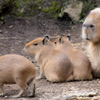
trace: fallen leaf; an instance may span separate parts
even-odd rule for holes
[[[14,25],[10,25],[9,28],[12,28],[13,26]]]

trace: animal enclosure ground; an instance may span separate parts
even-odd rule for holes
[[[74,47],[82,50],[85,51],[87,44],[87,42],[84,42],[81,37],[81,31],[82,23],[77,23],[74,25],[67,21],[63,21],[47,20],[42,20],[34,18],[12,18],[7,21],[0,26],[0,56],[13,53],[14,54],[18,54],[22,55],[26,57],[30,60],[36,65],[37,71],[37,77],[39,74],[39,67],[34,60],[34,57],[31,56],[26,53],[25,52],[23,49],[26,43],[38,37],[39,37],[43,36],[47,34],[50,35],[52,41],[60,35],[66,35],[67,37],[68,33],[71,37],[71,42],[73,43]],[[70,92],[76,90],[80,92],[80,91],[97,92],[97,96],[100,96],[100,79],[96,79],[89,81],[77,81],[73,82],[57,83],[52,83],[46,80],[47,79],[42,79],[40,80],[36,80],[36,96],[33,98],[29,98],[25,97],[16,99],[13,100],[51,100],[53,99],[51,98],[61,95],[64,90],[67,92],[65,93]],[[6,85],[4,86],[5,92],[6,97],[0,97],[0,100],[4,100],[7,99],[12,100],[12,98],[10,98],[10,95],[14,95],[18,93],[20,90],[17,85]],[[29,94],[28,90],[26,94]]]

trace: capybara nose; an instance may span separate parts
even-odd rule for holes
[[[89,40],[89,38],[86,38],[86,40]]]

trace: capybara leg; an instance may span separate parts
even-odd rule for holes
[[[4,86],[1,82],[0,85],[0,96],[4,96]]]
[[[36,76],[36,79],[42,79],[44,76],[43,68],[41,66],[40,69],[40,74],[37,78]]]
[[[34,97],[35,95],[35,84],[34,79],[30,84],[31,89],[31,93],[30,97]]]
[[[73,78],[73,74],[69,76],[66,81],[72,81],[74,77]]]
[[[28,86],[25,82],[21,81],[20,81],[16,83],[20,88],[21,90],[18,95],[11,96],[14,98],[17,98],[22,96],[28,88]]]

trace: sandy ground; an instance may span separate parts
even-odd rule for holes
[[[29,55],[26,53],[25,53],[23,49],[26,43],[38,37],[40,37],[46,35],[46,34],[50,35],[52,41],[60,35],[64,35],[66,36],[69,34],[71,37],[71,42],[73,43],[74,47],[79,49],[85,51],[87,44],[87,42],[84,42],[81,38],[81,31],[82,23],[76,23],[76,25],[71,25],[71,23],[67,21],[44,20],[39,20],[35,18],[12,18],[7,21],[0,26],[0,56],[7,54],[11,54],[11,53],[15,54],[19,54],[24,56],[30,60],[33,61],[36,66],[37,70],[37,77],[39,74],[39,67],[34,61],[34,57]],[[17,98],[20,100],[49,100],[54,97],[57,96],[61,95],[64,89],[65,90],[67,94],[68,92],[76,90],[79,91],[79,92],[84,90],[85,91],[92,92],[90,91],[97,92],[97,95],[100,96],[100,79],[97,79],[89,81],[77,81],[73,82],[57,83],[52,83],[46,80],[46,79],[36,80],[36,96],[33,98],[22,97],[24,98]],[[17,94],[20,91],[18,86],[15,84],[13,85],[5,85],[5,97],[0,97],[0,100],[3,100],[7,99],[11,100],[13,99],[9,97],[12,95],[13,95]],[[26,95],[29,94],[29,91],[27,91]]]

